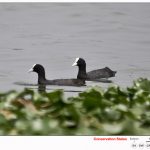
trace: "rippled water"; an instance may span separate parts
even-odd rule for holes
[[[84,4],[80,3],[52,3],[7,3],[0,3],[0,91],[5,91],[11,89],[15,89],[19,90],[25,87],[23,86],[15,85],[14,82],[26,82],[35,84],[37,81],[37,75],[34,73],[26,73],[36,62],[44,65],[46,70],[47,79],[66,78],[75,78],[77,73],[77,67],[73,67],[71,66],[76,57],[84,57],[87,63],[87,70],[90,70],[107,66],[114,70],[117,70],[117,76],[111,79],[114,83],[125,87],[132,84],[132,80],[142,77],[150,78],[150,4],[142,4],[133,3],[135,4],[99,3],[88,3]],[[48,86],[49,89],[63,88],[66,90],[73,90],[82,91],[88,87],[78,88],[80,87],[68,87]],[[99,85],[105,87],[109,86],[109,84],[91,82],[87,82],[87,86]],[[70,93],[71,96],[74,93]]]

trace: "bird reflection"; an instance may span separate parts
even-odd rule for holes
[[[46,92],[46,85],[38,85],[38,92],[41,93]]]

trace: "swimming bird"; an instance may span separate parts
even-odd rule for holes
[[[69,86],[84,86],[85,84],[85,80],[83,79],[59,79],[51,80],[47,80],[45,74],[45,70],[43,66],[39,64],[34,64],[33,67],[28,71],[31,72],[36,72],[38,75],[38,84],[50,85],[54,85]]]
[[[72,66],[78,66],[79,70],[78,71],[77,79],[83,79],[93,81],[98,81],[98,79],[105,78],[107,78],[114,77],[116,73],[116,71],[112,71],[111,69],[107,67],[95,70],[88,72],[86,72],[86,63],[84,59],[82,58],[76,58],[75,61]]]

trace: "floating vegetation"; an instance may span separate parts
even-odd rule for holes
[[[133,86],[123,89],[117,86],[112,86],[105,90],[100,87],[95,87],[87,91],[81,93],[76,97],[71,97],[67,99],[64,99],[62,90],[56,90],[52,92],[39,92],[29,89],[25,89],[21,92],[14,91],[10,91],[5,93],[0,93],[0,135],[150,135],[150,81],[147,79],[143,79],[141,78],[136,81],[134,81]]]

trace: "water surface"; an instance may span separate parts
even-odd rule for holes
[[[47,79],[66,78],[76,78],[77,72],[77,67],[73,67],[71,66],[76,57],[83,57],[87,63],[87,71],[98,68],[102,68],[106,66],[110,67],[113,70],[117,70],[117,75],[111,80],[116,84],[125,87],[131,85],[133,80],[141,77],[150,78],[150,3],[142,4],[133,3],[135,4],[100,3],[95,4],[91,3],[82,4],[84,3],[52,3],[0,3],[0,82],[0,91],[6,91],[12,89],[22,90],[24,86],[15,85],[14,82],[23,82],[35,84],[37,83],[37,75],[34,73],[27,73],[34,63],[39,63],[45,66]],[[67,87],[49,86],[48,89],[54,89],[61,88],[68,91],[70,90],[81,91],[87,89],[87,87]],[[88,87],[90,86],[99,85],[103,87],[109,86],[110,84],[90,82],[87,82]],[[73,91],[68,94],[70,95],[74,95]]]

